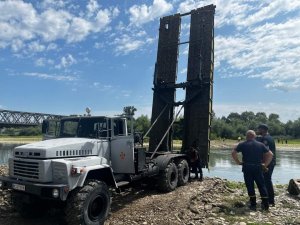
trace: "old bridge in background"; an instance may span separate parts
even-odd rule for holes
[[[25,112],[18,111],[4,110],[0,110],[0,128],[6,127],[10,127],[31,126],[36,126],[40,124],[41,124],[44,119],[58,119],[64,117],[63,115],[58,115],[41,113]]]

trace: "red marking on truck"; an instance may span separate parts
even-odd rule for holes
[[[120,159],[123,160],[125,159],[125,153],[122,151],[120,154]]]

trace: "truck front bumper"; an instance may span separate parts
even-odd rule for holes
[[[69,192],[69,188],[68,185],[64,184],[52,184],[54,183],[48,184],[36,183],[25,181],[3,176],[0,176],[0,188],[3,189],[12,189],[21,192],[38,196],[38,197],[46,199],[60,200],[65,201]]]

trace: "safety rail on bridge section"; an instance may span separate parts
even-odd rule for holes
[[[0,127],[7,127],[28,126],[35,126],[41,124],[44,119],[59,119],[65,116],[61,115],[58,115],[41,113],[25,112],[18,111],[4,110],[0,110]]]

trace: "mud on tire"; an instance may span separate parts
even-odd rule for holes
[[[178,162],[177,166],[178,170],[178,186],[180,186],[184,185],[188,182],[189,178],[189,167],[188,163],[186,159],[182,159]]]
[[[158,188],[160,191],[167,192],[173,191],[177,187],[178,181],[178,170],[176,166],[173,162],[170,162],[167,166],[161,173],[158,179]]]
[[[71,195],[67,202],[65,209],[65,221],[70,225],[76,224],[85,225],[102,225],[107,217],[110,209],[110,204],[111,204],[109,192],[107,185],[103,182],[96,180],[88,180],[82,188],[80,188],[73,193]]]

